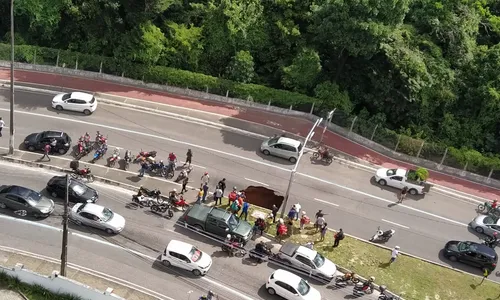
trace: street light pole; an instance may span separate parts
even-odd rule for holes
[[[63,226],[62,249],[61,254],[61,258],[60,275],[65,276],[66,276],[67,257],[68,237],[68,217],[69,195],[69,174],[67,174],[66,177],[66,194],[64,204]]]
[[[292,169],[288,185],[285,195],[284,199],[284,203],[282,204],[281,217],[282,218],[284,217],[286,208],[292,185],[299,163],[303,155],[304,150],[309,140],[313,137],[314,133],[314,131],[318,125],[322,122],[323,118],[317,120],[311,129],[305,140],[302,148],[299,153],[296,163],[293,169]]]
[[[335,107],[334,110],[333,110],[328,113],[327,120],[325,120],[325,123],[319,143],[321,144],[323,140],[324,135],[328,127],[329,122],[330,123],[334,113],[336,109]]]
[[[11,38],[11,53],[10,76],[10,124],[9,132],[10,130],[9,149],[9,155],[12,155],[14,152],[14,55],[14,0],[11,0],[10,14],[11,18],[10,22],[11,28],[10,32]]]

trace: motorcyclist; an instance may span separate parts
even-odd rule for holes
[[[354,273],[356,272],[346,272],[343,277],[344,282],[345,281],[349,281],[354,279],[356,274]]]
[[[257,253],[266,254],[268,253],[268,250],[264,242],[265,241],[260,241],[260,242],[256,244],[255,249],[255,250]]]
[[[168,156],[168,160],[170,165],[172,165],[177,161],[177,157],[176,157],[175,153],[171,152]]]
[[[366,292],[366,291],[370,290],[370,292],[373,292],[374,288],[374,284],[375,278],[376,277],[372,276],[368,280],[363,283],[363,287],[362,290]]]
[[[496,209],[498,205],[498,200],[497,199],[493,200],[493,201],[491,205],[491,208],[494,209]]]
[[[330,155],[327,147],[323,146],[321,146],[318,150],[318,151],[320,155],[321,159],[325,159],[329,157]]]
[[[486,245],[491,248],[495,248],[496,245],[498,240],[497,233],[498,232],[494,232],[492,237],[485,239],[485,245]]]
[[[178,192],[177,194],[177,190],[175,187],[173,190],[169,192],[169,199],[175,201],[177,200]]]

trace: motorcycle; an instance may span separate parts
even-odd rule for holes
[[[107,147],[106,145],[102,145],[101,147],[96,150],[91,161],[91,163],[95,163],[98,159],[102,158],[106,153],[107,151]]]
[[[129,167],[131,162],[132,162],[132,154],[130,150],[126,150],[126,151],[125,155],[123,159],[124,163],[124,170],[128,170]]]
[[[83,136],[78,140],[78,142],[75,154],[76,159],[79,159],[87,154],[85,150],[86,150],[85,147],[84,143]]]
[[[186,202],[182,196],[178,199],[177,199],[174,197],[170,197],[170,203],[173,207],[177,208],[181,208],[182,211],[186,210],[189,206],[188,202],[187,204]]]
[[[96,132],[95,145],[97,145],[97,147],[99,147],[106,144],[107,142],[107,137],[106,137],[99,132],[101,131],[98,131]]]
[[[392,229],[385,231],[380,230],[380,227],[378,227],[377,232],[368,240],[371,242],[386,242],[395,234],[395,230],[393,229]]]
[[[229,241],[225,240],[221,246],[221,250],[224,252],[227,252],[229,256],[233,256],[242,257],[246,254],[246,250],[243,247],[243,243],[237,241],[233,238]]]
[[[347,273],[343,275],[335,277],[335,284],[339,286],[344,286],[351,283],[356,284],[360,281],[355,275],[347,276]]]
[[[173,217],[174,215],[174,213],[172,209],[170,204],[166,203],[162,203],[164,204],[155,204],[151,205],[151,211],[152,211],[158,214],[162,214],[166,212],[167,212],[167,216],[169,219]]]
[[[258,263],[261,263],[268,260],[270,256],[274,256],[270,249],[266,246],[263,246],[263,248],[259,250],[256,245],[256,247],[255,248],[249,251],[249,257],[257,260]]]
[[[91,175],[91,171],[90,168],[86,167],[88,168],[78,169],[73,169],[73,172],[71,173],[71,177],[75,179],[79,179],[81,178],[85,179],[89,182],[93,182],[94,181],[94,177],[92,173]]]
[[[387,294],[387,287],[383,285],[382,284],[379,288],[380,290],[380,294],[378,298],[378,300],[395,300],[394,296],[390,295]]]
[[[115,148],[112,155],[109,159],[108,164],[108,166],[112,168],[116,163],[116,161],[120,160],[119,154],[120,156],[120,152],[119,148]]]
[[[151,164],[149,171],[152,173],[157,174],[155,175],[165,176],[165,166],[163,162],[163,161],[158,162],[160,163],[155,163]]]
[[[148,159],[152,158],[154,159],[156,157],[157,153],[156,151],[152,151],[146,152],[141,150],[139,154],[135,157],[134,162],[138,162],[142,159]]]
[[[139,189],[137,196],[143,195],[157,200],[160,204],[163,203],[163,200],[161,200],[161,191],[158,189],[151,190],[143,187],[141,186]]]
[[[319,160],[326,162],[329,166],[333,161],[333,155],[329,154],[326,156],[323,155],[325,154],[321,151],[319,150],[315,152],[314,152],[312,156],[312,159],[317,159],[315,160],[321,159]]]
[[[177,183],[183,180],[187,177],[188,177],[190,173],[193,169],[190,165],[187,169],[183,169],[179,174],[175,180],[176,184]]]
[[[353,288],[353,295],[359,297],[368,294],[372,294],[374,289],[373,285],[367,282],[363,283],[359,282],[355,284]]]
[[[497,217],[500,217],[500,210],[497,206],[497,208],[493,208],[491,202],[487,201],[483,204],[479,204],[477,210],[477,212],[485,214],[489,214],[493,215]]]
[[[483,242],[483,244],[493,249],[498,245],[498,239],[491,237],[486,237]]]
[[[155,202],[152,198],[142,195],[133,195],[132,198],[132,202],[134,202],[138,204],[141,208],[144,207],[151,207]]]

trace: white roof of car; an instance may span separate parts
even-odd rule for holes
[[[81,211],[84,212],[90,213],[97,216],[102,216],[102,212],[103,212],[104,208],[103,206],[91,203],[86,203],[84,207]]]
[[[298,287],[299,284],[302,279],[302,278],[288,271],[281,269],[277,269],[273,274],[274,280],[278,280],[286,283],[290,285],[295,288]]]
[[[316,257],[317,253],[317,251],[313,250],[303,246],[301,246],[297,248],[296,253],[298,253],[312,260]]]
[[[407,170],[405,169],[396,169],[396,174],[394,175],[398,176],[402,176],[402,177],[406,176]]]
[[[181,241],[175,240],[171,240],[166,247],[168,252],[172,250],[178,253],[187,255],[192,250],[193,246],[193,245]]]
[[[301,143],[301,142],[290,138],[284,137],[280,137],[278,141],[278,143],[282,143],[285,144],[298,148],[298,147]]]
[[[72,93],[71,94],[71,98],[74,99],[78,99],[87,101],[91,101],[94,95],[82,92],[74,92]]]

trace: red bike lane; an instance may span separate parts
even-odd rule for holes
[[[97,80],[79,77],[65,76],[58,74],[19,70],[15,70],[15,81],[66,88],[77,90],[112,94],[125,97],[145,100],[202,111],[213,113],[265,125],[305,137],[313,124],[309,121],[301,118],[282,115],[262,110],[236,106],[219,102],[191,98],[139,87],[119,84],[114,82]],[[323,140],[324,144],[359,159],[364,160],[376,165],[387,167],[415,168],[414,165],[392,159],[330,131],[326,131]],[[431,182],[459,191],[490,199],[497,198],[500,194],[500,190],[498,189],[439,172],[429,170]],[[9,80],[10,70],[0,67],[0,80]],[[319,131],[316,136],[320,135]]]

